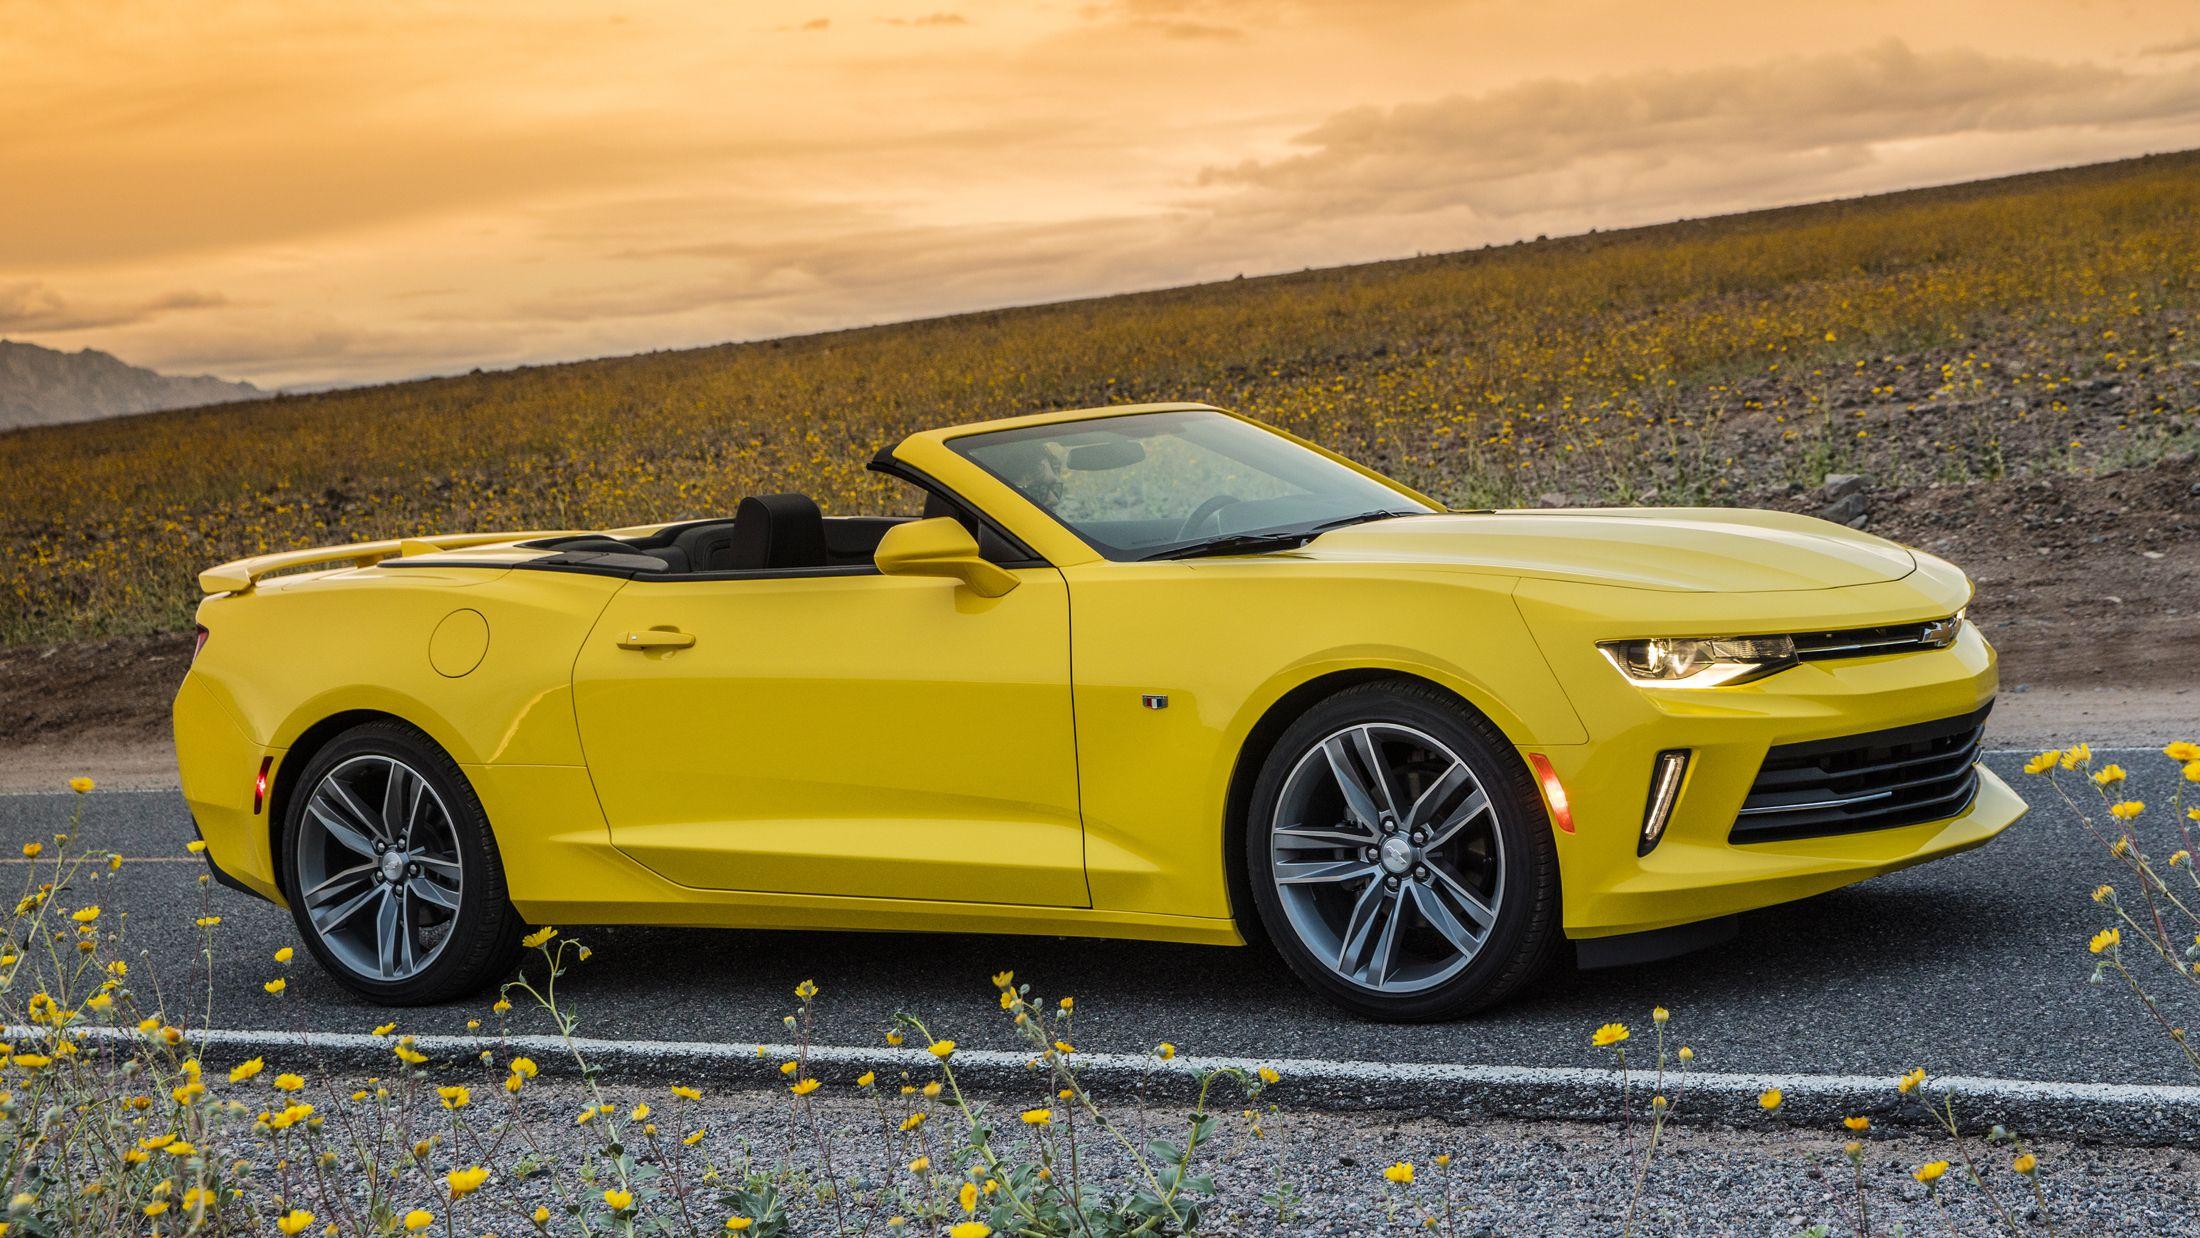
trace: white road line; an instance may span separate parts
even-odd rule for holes
[[[1180,1055],[1166,1063],[1148,1054],[1079,1053],[1073,1059],[1081,1076],[1096,1081],[1129,1082],[1156,1076],[1193,1077],[1210,1070],[1235,1069],[1249,1075],[1270,1066],[1292,1083],[1320,1082],[1351,1089],[1347,1095],[1364,1095],[1370,1085],[1419,1092],[1550,1088],[1618,1093],[1619,1074],[1610,1068],[1494,1065]],[[679,1067],[769,1066],[769,1074],[799,1053],[795,1045],[583,1038],[569,1042],[550,1035],[495,1036],[415,1035],[412,1047],[432,1057],[459,1060],[482,1054],[525,1054],[552,1070],[570,1062],[573,1049],[596,1065],[647,1067],[675,1076]],[[2181,1109],[2200,1116],[2200,1086],[2045,1081],[1976,1076],[1931,1076],[1926,1089],[1952,1092],[1982,1116],[1997,1106],[2052,1104]],[[1898,1096],[1895,1075],[1668,1071],[1665,1085],[1698,1099],[1706,1092],[1755,1102],[1766,1089],[1778,1088],[1791,1099]],[[189,1043],[239,1054],[293,1051],[389,1055],[395,1041],[370,1034],[252,1029],[206,1029],[188,1033]],[[856,1069],[932,1069],[937,1061],[922,1048],[811,1045],[807,1057],[812,1065]],[[998,1073],[1026,1071],[1034,1061],[1032,1053],[957,1048],[951,1061],[958,1069]],[[85,1026],[69,1033],[82,1043],[140,1041],[133,1029]],[[10,1041],[43,1040],[51,1030],[15,1025],[0,1030]],[[1638,1090],[1654,1081],[1652,1072],[1636,1067],[1628,1072]]]

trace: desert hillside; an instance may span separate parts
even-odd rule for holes
[[[172,376],[128,364],[107,353],[91,349],[70,353],[0,338],[0,431],[28,426],[71,423],[132,414],[265,398],[267,393],[249,383],[228,381],[208,376]]]

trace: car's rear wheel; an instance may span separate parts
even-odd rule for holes
[[[397,1005],[433,1003],[471,993],[498,979],[512,962],[523,925],[509,903],[495,841],[480,803],[454,761],[423,734],[402,724],[375,722],[349,730],[314,755],[287,801],[281,853],[287,894],[298,929],[320,963],[346,987],[379,1003]]]
[[[1319,703],[1289,726],[1271,750],[1255,785],[1244,827],[1251,893],[1265,930],[1288,965],[1312,988],[1353,1011],[1376,1018],[1413,1022],[1457,1016],[1501,1001],[1547,966],[1559,946],[1557,868],[1549,827],[1526,768],[1494,726],[1439,690],[1411,681],[1385,679],[1348,688]]]

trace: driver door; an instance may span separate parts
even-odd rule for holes
[[[573,684],[582,744],[616,847],[672,881],[703,889],[1048,906],[1087,906],[1069,678],[1067,586],[1056,569],[1017,569],[1019,588],[987,599],[946,579],[880,575],[867,568],[631,582],[614,596],[576,661]]]

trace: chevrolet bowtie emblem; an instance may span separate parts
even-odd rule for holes
[[[1952,644],[1956,638],[1961,621],[1953,617],[1928,623],[1923,630],[1920,640],[1923,645],[1933,648],[1943,648]]]

